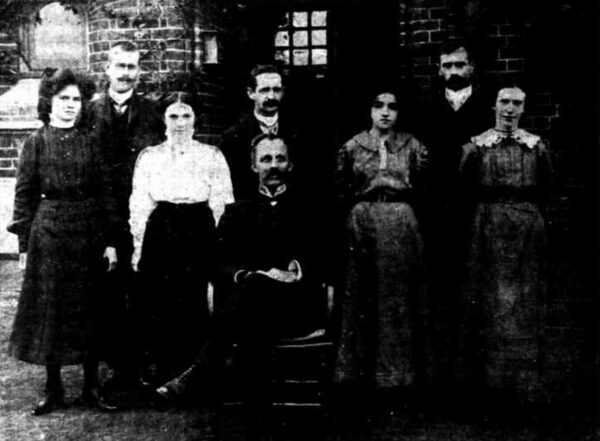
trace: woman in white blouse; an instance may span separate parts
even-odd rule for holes
[[[193,139],[195,123],[194,95],[180,92],[169,94],[163,102],[167,139],[164,143],[144,149],[137,159],[133,179],[133,188],[130,200],[130,225],[134,243],[134,249],[131,265],[141,276],[140,309],[142,325],[141,331],[147,357],[146,366],[151,377],[144,379],[152,383],[164,381],[189,363],[197,347],[186,343],[191,338],[196,339],[204,336],[207,319],[206,289],[212,272],[216,241],[215,226],[223,212],[226,204],[233,202],[232,186],[228,166],[222,153],[215,147],[201,143]]]

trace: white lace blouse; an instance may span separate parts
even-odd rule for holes
[[[174,203],[185,204],[207,201],[217,223],[223,213],[225,205],[234,201],[229,169],[222,153],[215,147],[193,140],[185,145],[173,147],[167,142],[143,150],[138,157],[134,171],[132,193],[129,200],[130,216],[129,222],[134,244],[134,261],[139,259],[147,221],[158,202],[163,201]]]

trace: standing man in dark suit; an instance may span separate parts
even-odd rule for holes
[[[458,331],[460,316],[459,306],[460,284],[464,269],[464,258],[467,221],[465,206],[459,179],[459,165],[463,145],[493,123],[492,104],[473,81],[474,65],[467,47],[462,41],[451,41],[442,47],[439,63],[439,75],[444,88],[436,90],[421,113],[418,131],[429,150],[431,170],[429,190],[422,221],[426,250],[430,266],[432,325],[433,382],[436,389],[443,396],[455,379],[458,344]]]
[[[474,66],[466,45],[458,41],[451,41],[442,47],[439,65],[439,74],[444,86],[442,90],[436,90],[427,105],[421,123],[422,138],[430,150],[432,165],[434,169],[433,184],[437,192],[445,189],[447,193],[455,193],[458,180],[458,166],[460,161],[462,145],[470,141],[471,137],[480,133],[493,123],[492,102],[473,81],[474,77]],[[452,199],[454,195],[445,195],[444,198]]]
[[[97,99],[92,102],[93,121],[95,136],[99,139],[106,163],[109,167],[117,201],[118,214],[121,219],[117,245],[118,265],[107,281],[106,292],[107,299],[106,322],[106,356],[111,368],[109,375],[109,384],[118,388],[134,385],[137,380],[141,354],[136,354],[135,334],[136,322],[132,309],[132,273],[130,264],[133,247],[131,234],[128,227],[129,211],[129,198],[131,193],[133,169],[139,152],[146,147],[159,144],[164,136],[164,124],[157,111],[154,102],[135,93],[135,86],[140,70],[139,66],[140,52],[132,42],[122,42],[114,45],[109,52],[106,71],[109,81],[108,89]]]
[[[290,145],[297,144],[298,135],[290,120],[280,115],[280,105],[285,93],[282,76],[275,65],[257,65],[251,71],[246,91],[249,99],[253,101],[253,112],[244,115],[238,123],[227,130],[224,134],[220,147],[229,165],[235,198],[237,200],[253,196],[256,190],[258,183],[257,175],[252,171],[250,159],[250,144],[255,137],[261,134],[270,134],[283,136]]]

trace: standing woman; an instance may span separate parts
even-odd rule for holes
[[[38,113],[45,125],[29,136],[23,146],[18,169],[13,220],[7,229],[19,236],[20,259],[25,269],[23,284],[9,346],[10,353],[19,360],[46,366],[47,377],[44,398],[33,409],[33,415],[45,414],[63,405],[64,391],[61,381],[61,365],[84,364],[84,380],[81,404],[107,409],[113,409],[100,397],[98,382],[98,324],[99,280],[106,267],[102,257],[108,259],[109,271],[116,265],[116,253],[110,242],[115,221],[114,206],[109,179],[102,165],[99,145],[91,140],[86,131],[84,109],[94,89],[93,83],[65,68],[42,80],[39,93]]]
[[[207,286],[212,273],[216,250],[216,235],[215,226],[227,203],[233,202],[232,186],[228,167],[223,155],[216,147],[201,143],[193,139],[195,125],[194,94],[176,92],[168,95],[163,101],[163,107],[167,140],[162,144],[144,149],[139,156],[134,170],[133,189],[130,199],[130,223],[134,244],[132,263],[134,271],[139,271],[143,281],[146,315],[145,335],[149,374],[153,377],[144,380],[160,384],[177,374],[191,363],[198,346],[188,341],[204,336],[208,317]]]
[[[471,143],[464,145],[460,169],[467,191],[473,196],[474,202],[470,233],[466,274],[463,293],[466,317],[465,326],[464,354],[467,372],[476,392],[486,388],[503,396],[524,403],[542,398],[543,340],[543,322],[546,286],[545,253],[545,223],[542,215],[552,174],[549,152],[539,137],[519,128],[519,121],[524,109],[525,93],[516,86],[499,90],[495,106],[496,126],[473,138]]]
[[[419,357],[417,341],[421,319],[420,313],[424,281],[422,241],[418,223],[412,206],[418,189],[422,182],[428,161],[426,148],[410,134],[396,130],[399,104],[397,95],[386,88],[373,96],[371,104],[371,127],[350,139],[339,151],[336,183],[346,214],[346,261],[342,308],[342,323],[335,375],[335,380],[371,390],[413,385]]]

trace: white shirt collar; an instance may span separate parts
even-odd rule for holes
[[[472,84],[466,87],[457,91],[447,88],[445,90],[445,96],[447,100],[451,106],[455,111],[459,110],[460,108],[472,94]]]
[[[119,93],[114,91],[109,87],[108,90],[108,94],[117,104],[122,105],[129,99],[130,99],[133,94],[133,88],[128,91],[123,93]]]
[[[255,118],[263,125],[267,127],[271,127],[275,126],[278,122],[278,113],[272,116],[266,116],[259,114],[255,109],[254,114]]]
[[[287,188],[286,184],[280,184],[273,193],[271,192],[267,186],[261,185],[259,187],[259,192],[270,199],[274,199],[278,196],[284,193],[287,189]]]

